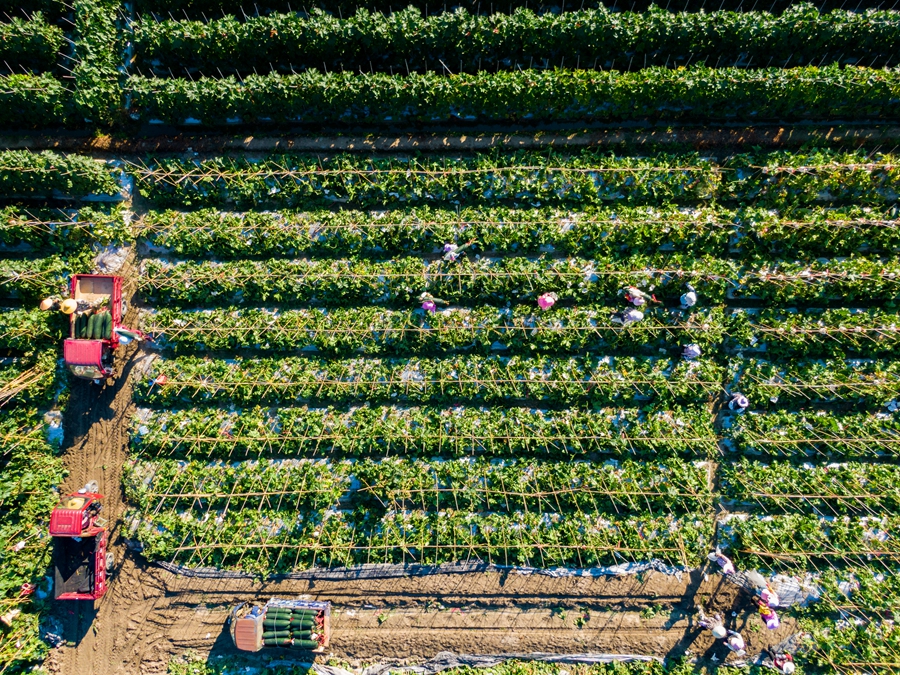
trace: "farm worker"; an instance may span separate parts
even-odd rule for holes
[[[688,309],[696,304],[699,298],[693,288],[689,284],[687,292],[681,295],[680,300],[680,304],[682,309]]]
[[[554,305],[558,299],[558,296],[554,293],[545,293],[539,296],[537,301],[540,308],[545,311],[550,309]]]
[[[728,408],[732,411],[738,413],[744,412],[749,406],[749,400],[743,394],[735,392],[737,393],[732,394],[731,398],[728,403]]]
[[[455,262],[463,251],[471,246],[476,242],[473,240],[462,246],[457,246],[456,244],[450,243],[445,244],[443,248],[444,252],[443,260],[450,262]]]
[[[729,558],[717,550],[709,553],[708,558],[709,560],[718,564],[722,573],[727,576],[735,573],[735,566]]]
[[[769,607],[761,601],[759,601],[759,613],[766,625],[766,628],[770,630],[776,630],[780,625],[780,621],[775,610]]]
[[[695,344],[689,344],[683,347],[682,357],[686,360],[693,360],[701,356],[701,350],[699,346]]]
[[[715,639],[723,639],[727,636],[727,631],[722,620],[721,615],[715,614],[712,618],[706,615],[702,607],[698,607],[699,617],[698,623],[701,627],[709,629],[712,633]]]
[[[761,590],[760,595],[760,601],[770,608],[778,607],[780,599],[776,592],[772,590],[770,586],[767,583],[766,587]]]
[[[424,292],[419,296],[419,299],[422,303],[422,309],[432,313],[436,312],[438,304],[443,305],[448,305],[448,301],[433,297],[430,293]]]
[[[640,321],[644,318],[644,314],[640,310],[633,308],[629,308],[629,309],[613,313],[611,317],[611,323],[623,326],[623,327]]]
[[[82,313],[101,306],[107,301],[102,299],[92,303],[86,300],[77,300],[70,298],[63,299],[57,296],[52,296],[43,300],[39,306],[42,311],[59,310],[66,315],[70,315],[74,313]]]
[[[794,660],[791,654],[787,653],[783,653],[775,656],[773,659],[773,665],[782,673],[786,675],[792,675],[795,671],[795,667]]]
[[[654,295],[648,294],[633,286],[630,286],[619,291],[620,295],[624,295],[625,300],[637,307],[643,306],[648,300],[656,303],[657,301]]]
[[[740,656],[745,655],[745,643],[741,635],[735,631],[727,631],[727,637],[725,644],[728,649]]]

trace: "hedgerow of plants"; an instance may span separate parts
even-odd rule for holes
[[[419,403],[467,402],[498,403],[531,400],[557,404],[641,405],[650,400],[694,402],[707,399],[720,388],[723,368],[707,360],[688,361],[667,358],[607,357],[486,357],[469,355],[436,359],[367,359],[327,360],[304,358],[215,360],[190,357],[155,361],[148,377],[136,383],[134,398],[137,402],[158,405],[180,405],[204,402],[226,402],[238,405],[257,403],[385,401]],[[156,384],[159,376],[165,374],[166,384]]]
[[[0,196],[7,197],[43,198],[56,197],[83,197],[90,194],[117,195],[121,189],[114,177],[111,169],[104,163],[87,156],[71,154],[64,155],[49,151],[34,152],[28,151],[10,150],[0,152]]]
[[[17,206],[10,206],[0,209],[0,245],[16,248],[24,247],[30,252],[47,252],[70,253],[74,250],[83,250],[97,244],[102,245],[132,240],[130,227],[126,222],[125,208],[119,205],[107,207],[98,205],[94,207],[82,207],[78,209],[23,209]]]
[[[821,14],[813,4],[801,3],[778,15],[762,12],[672,13],[656,7],[647,12],[614,12],[604,7],[560,13],[538,13],[521,7],[512,14],[476,15],[463,9],[426,16],[414,6],[384,16],[361,8],[346,20],[313,8],[308,18],[297,14],[274,14],[241,20],[231,15],[205,22],[166,19],[161,22],[149,15],[134,23],[133,43],[138,67],[166,78],[170,68],[182,75],[184,67],[205,72],[267,72],[274,65],[280,70],[326,66],[331,70],[376,69],[381,72],[441,70],[441,60],[455,72],[561,66],[629,69],[711,62],[719,67],[754,64],[785,67],[837,61],[883,66],[891,55],[886,46],[900,42],[900,19],[895,11],[860,12],[838,11]]]
[[[114,0],[80,0],[75,6],[76,58],[72,72],[75,85],[74,98],[80,119],[75,122],[80,126],[84,123],[106,126],[121,119],[123,115],[124,100],[122,94],[119,69],[123,61],[124,54],[116,24],[121,5]]]
[[[849,404],[885,405],[900,396],[900,362],[881,360],[793,360],[776,364],[771,362],[755,359],[746,359],[738,384],[740,390],[758,407],[767,407],[776,403],[794,405],[840,401]]]
[[[474,454],[503,457],[565,458],[610,455],[627,457],[690,456],[707,459],[717,452],[711,414],[704,408],[679,408],[650,412],[640,409],[553,410],[512,407],[425,407],[365,406],[347,409],[325,408],[247,408],[234,412],[215,407],[172,410],[142,410],[132,419],[131,446],[143,455],[234,460],[255,457],[278,456],[318,457],[325,456],[426,456],[467,457]]]
[[[291,208],[340,203],[360,207],[383,208],[384,204],[521,205],[563,204],[598,205],[611,201],[623,206],[665,203],[694,205],[708,200],[749,202],[775,209],[825,204],[894,205],[900,192],[900,163],[893,155],[814,149],[805,154],[782,151],[731,156],[722,162],[695,154],[655,154],[651,157],[618,156],[590,151],[567,155],[549,153],[481,154],[459,157],[375,158],[340,154],[327,158],[280,154],[258,162],[221,157],[202,161],[158,159],[128,167],[143,195],[156,205],[183,208],[226,206],[231,209]]]
[[[171,510],[219,511],[240,505],[240,509],[274,508],[283,511],[320,511],[329,508],[365,507],[372,515],[411,508],[437,512],[446,509],[470,513],[573,512],[621,514],[662,513],[686,514],[708,512],[712,506],[707,467],[677,460],[608,462],[602,465],[582,461],[566,463],[511,459],[499,460],[473,459],[431,460],[387,458],[330,462],[319,460],[270,460],[265,462],[217,463],[182,462],[174,460],[141,461],[126,466],[125,491],[130,504],[144,513],[159,513]]]
[[[747,69],[694,67],[687,69],[650,68],[630,73],[575,70],[486,72],[448,75],[433,73],[401,75],[308,71],[289,75],[278,74],[167,79],[130,76],[124,86],[131,119],[181,124],[190,119],[206,125],[274,123],[397,125],[445,123],[451,121],[499,122],[503,121],[584,122],[647,120],[707,121],[711,119],[751,121],[772,120],[880,119],[900,114],[900,72],[845,66]]]
[[[887,412],[844,413],[840,414],[823,410],[810,410],[799,412],[775,411],[764,414],[747,414],[735,420],[729,430],[728,435],[734,442],[736,451],[742,454],[800,458],[807,457],[822,457],[844,459],[886,459],[900,457],[900,416]]]
[[[873,559],[880,555],[895,559],[900,552],[900,540],[890,535],[900,524],[900,517],[886,514],[857,517],[846,516],[826,517],[810,515],[788,514],[768,517],[730,518],[724,527],[732,542],[730,546],[735,564],[745,568],[797,568],[816,562],[840,563],[844,561]]]
[[[729,318],[731,326],[743,325],[743,336],[732,328],[728,337],[736,340],[740,349],[763,349],[767,358],[823,357],[842,358],[848,355],[868,357],[889,357],[895,355],[900,347],[900,315],[894,312],[877,309],[858,309],[837,308],[833,309],[810,309],[800,312],[788,310],[766,309],[754,314],[736,314]]]
[[[449,509],[441,512],[389,511],[381,518],[370,518],[370,510],[360,507],[352,511],[329,511],[317,519],[314,513],[295,513],[267,510],[229,510],[221,515],[180,512],[141,515],[132,512],[128,528],[143,545],[143,554],[152,560],[166,560],[188,565],[235,569],[263,575],[316,567],[343,567],[369,563],[416,563],[437,564],[462,560],[479,560],[505,565],[588,567],[654,559],[680,565],[697,565],[705,557],[712,538],[712,523],[710,518],[678,519],[670,516],[600,517],[595,513],[467,513]]]
[[[194,258],[234,258],[357,255],[377,257],[418,253],[442,254],[444,243],[475,241],[467,251],[522,254],[555,251],[583,256],[625,257],[641,254],[676,252],[725,256],[730,247],[742,256],[805,255],[843,256],[866,251],[869,255],[900,252],[900,225],[894,213],[856,207],[796,209],[783,213],[752,207],[731,210],[719,206],[663,207],[581,207],[576,210],[549,207],[444,209],[427,207],[408,207],[386,211],[333,210],[257,212],[225,212],[213,209],[193,211],[149,211],[136,221],[133,233],[154,249]],[[0,242],[4,233],[0,222]]]
[[[689,282],[710,302],[722,301],[736,269],[730,261],[675,255],[662,257],[635,257],[624,266],[622,261],[598,259],[509,258],[428,262],[418,258],[397,258],[387,261],[307,259],[289,260],[170,263],[159,259],[144,260],[140,288],[147,298],[158,304],[213,306],[260,302],[276,302],[294,305],[422,304],[418,299],[424,291],[447,302],[505,304],[511,302],[534,302],[542,293],[555,292],[563,302],[601,303],[615,300],[622,289],[634,283],[662,296],[681,296]]]
[[[429,314],[420,308],[409,310],[388,310],[378,307],[358,307],[352,308],[280,310],[225,308],[221,310],[184,311],[161,309],[143,317],[142,329],[155,335],[157,344],[171,347],[178,353],[203,352],[243,349],[282,351],[311,351],[331,355],[351,356],[356,354],[389,355],[441,353],[447,350],[488,354],[495,352],[530,354],[536,352],[572,353],[603,350],[625,353],[657,354],[691,342],[712,350],[722,341],[729,327],[720,309],[700,310],[688,313],[675,310],[648,310],[642,322],[624,328],[610,323],[610,316],[618,307],[578,307],[548,315],[532,308],[497,309],[485,306],[472,309],[448,309]]]
[[[879,664],[892,663],[900,649],[900,630],[893,620],[863,620],[847,619],[836,621],[830,619],[809,625],[813,648],[804,654],[805,672],[832,673],[838,668],[846,672],[852,672],[870,663]]]
[[[784,461],[766,464],[744,458],[737,463],[724,466],[722,489],[725,499],[736,501],[741,506],[765,512],[810,512],[829,515],[855,514],[860,515],[896,512],[900,507],[900,467],[880,464],[854,463],[798,466]]]
[[[36,72],[50,70],[55,67],[58,54],[63,47],[64,39],[63,32],[58,26],[48,23],[41,12],[35,12],[28,21],[14,15],[9,22],[0,24],[0,61]]]
[[[0,77],[0,126],[14,129],[56,127],[67,125],[71,119],[74,111],[72,95],[63,82],[49,73],[39,75],[23,74],[11,74]],[[0,159],[0,165],[7,163]]]

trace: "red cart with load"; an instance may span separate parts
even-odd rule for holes
[[[51,514],[49,532],[53,540],[54,598],[60,600],[97,600],[107,592],[107,577],[113,563],[113,555],[107,551],[107,532],[104,521],[99,517],[103,495],[97,493],[96,483],[91,483],[79,491],[62,498]]]
[[[136,339],[140,340],[144,338],[140,332],[124,328],[121,324],[123,316],[122,277],[108,275],[78,274],[72,277],[70,291],[71,307],[77,307],[70,315],[70,337],[64,342],[64,358],[67,368],[74,376],[85,379],[100,381],[113,375],[113,352],[120,344]]]
[[[230,626],[231,637],[238,650],[255,652],[268,648],[280,648],[304,650],[322,654],[329,645],[331,632],[330,614],[331,608],[330,602],[292,600],[284,600],[272,598],[266,605],[249,607],[243,602],[232,611]]]

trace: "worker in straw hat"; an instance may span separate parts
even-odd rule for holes
[[[57,296],[51,296],[41,301],[39,308],[43,311],[58,310],[67,315],[85,312],[97,308],[106,303],[106,299],[103,298],[93,303],[86,300],[76,300],[72,298],[67,298],[63,299]]]

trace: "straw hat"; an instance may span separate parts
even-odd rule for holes
[[[42,311],[47,311],[53,306],[54,302],[52,298],[47,298],[42,300],[39,306]]]
[[[721,625],[716,625],[712,630],[713,636],[717,639],[721,639],[726,637],[727,633],[725,627]]]
[[[61,304],[60,309],[65,315],[70,315],[76,311],[77,307],[77,302],[73,299],[70,298],[65,300]]]

